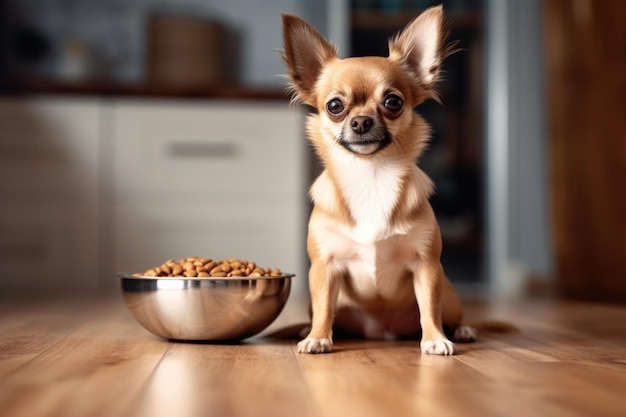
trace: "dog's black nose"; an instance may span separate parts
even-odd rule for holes
[[[371,128],[373,126],[374,122],[372,118],[367,116],[355,116],[351,121],[351,126],[354,132],[361,134],[367,133]]]

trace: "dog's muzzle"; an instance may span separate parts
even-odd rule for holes
[[[372,118],[367,116],[357,116],[350,120],[350,125],[339,140],[339,144],[349,151],[359,155],[372,155],[380,151],[391,144],[391,137],[385,128],[381,126],[377,126]]]

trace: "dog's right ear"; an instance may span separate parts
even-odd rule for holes
[[[323,67],[328,61],[337,57],[337,49],[320,34],[315,28],[299,17],[291,15],[282,14],[283,25],[284,49],[281,54],[287,68],[295,101],[301,101],[315,108],[316,103],[315,96],[315,85]]]
[[[401,62],[413,75],[416,82],[431,96],[436,97],[435,85],[439,77],[441,64],[445,56],[453,52],[451,49],[454,44],[447,48],[443,46],[445,35],[443,28],[443,6],[439,5],[426,10],[408,25],[400,34],[390,41],[389,46],[391,59]]]

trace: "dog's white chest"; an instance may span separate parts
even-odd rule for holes
[[[404,276],[408,265],[405,259],[394,257],[394,248],[399,242],[397,236],[381,242],[367,244],[351,243],[352,250],[341,252],[334,252],[340,255],[334,258],[335,262],[334,266],[340,270],[345,271],[350,278],[350,286],[353,296],[359,298],[369,298],[381,296],[386,297],[394,293],[400,284],[399,277]]]
[[[345,199],[355,224],[349,232],[353,240],[362,243],[370,243],[384,239],[394,233],[391,226],[391,218],[401,191],[402,177],[405,173],[405,169],[401,166],[390,163],[385,163],[350,159],[342,162],[342,170],[339,181],[339,186]]]

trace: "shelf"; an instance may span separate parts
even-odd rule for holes
[[[182,86],[172,86],[143,83],[98,82],[94,81],[78,82],[66,82],[34,78],[21,78],[0,82],[0,96],[15,96],[39,94],[77,95],[94,96],[144,97],[149,98],[183,98],[216,99],[269,100],[288,101],[289,97],[281,87],[268,87],[237,85],[193,86],[188,87]]]
[[[368,10],[360,10],[352,12],[351,22],[353,30],[386,30],[395,31],[402,28],[419,15],[420,11],[412,9],[392,11]],[[446,24],[453,28],[457,28],[477,30],[482,29],[484,23],[483,14],[476,12],[453,12],[446,15]]]

